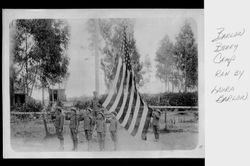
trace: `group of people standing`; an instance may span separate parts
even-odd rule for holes
[[[83,114],[79,114],[75,107],[70,109],[70,114],[64,115],[62,112],[62,108],[56,108],[55,120],[54,121],[57,136],[60,141],[60,149],[63,150],[64,148],[64,142],[63,131],[64,121],[65,119],[70,121],[69,126],[71,138],[73,142],[73,148],[72,150],[76,151],[78,147],[78,136],[79,130],[78,132],[80,122],[83,121],[83,127],[86,139],[88,143],[88,150],[90,149],[91,139],[92,141],[93,132],[96,132],[97,136],[97,138],[100,150],[103,151],[105,148],[105,140],[107,129],[106,123],[109,122],[109,130],[111,137],[112,140],[114,144],[114,150],[118,149],[117,148],[117,138],[118,122],[115,117],[116,117],[116,113],[114,111],[111,115],[110,119],[106,119],[103,108],[98,111],[92,111],[91,107],[86,109]]]

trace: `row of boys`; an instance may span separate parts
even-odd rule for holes
[[[78,137],[77,139],[79,125],[80,121],[84,120],[84,124],[83,126],[85,134],[86,139],[88,143],[88,151],[90,147],[90,142],[92,138],[93,131],[95,130],[97,133],[97,137],[99,145],[100,150],[103,151],[105,147],[104,147],[106,132],[106,122],[110,122],[109,129],[111,137],[111,138],[114,144],[114,150],[118,149],[117,148],[117,136],[118,122],[116,119],[116,112],[112,112],[112,117],[108,120],[107,121],[104,115],[104,112],[102,111],[95,112],[96,116],[92,116],[92,111],[89,107],[86,111],[84,115],[78,115],[75,108],[71,108],[71,110],[70,115],[66,115],[66,120],[70,120],[69,129],[70,127],[70,132],[73,143],[73,150],[76,151],[78,146]],[[56,132],[57,136],[60,141],[60,148],[63,149],[64,143],[63,130],[64,120],[65,118],[60,107],[56,109],[55,124]],[[153,132],[155,137],[155,141],[159,141],[159,123],[161,112],[159,109],[154,110],[152,115],[153,119],[152,122]]]
[[[79,124],[82,119],[84,123],[83,127],[85,134],[86,139],[88,143],[88,151],[90,147],[90,142],[92,138],[93,131],[95,130],[96,132],[100,150],[103,151],[104,149],[104,145],[106,133],[106,123],[107,121],[110,123],[109,128],[110,133],[112,141],[114,142],[114,148],[116,151],[117,147],[117,135],[118,123],[115,117],[116,113],[114,112],[109,120],[107,120],[106,119],[104,115],[103,111],[99,111],[96,113],[96,117],[92,115],[92,111],[89,107],[86,111],[85,114],[79,115],[76,110],[75,108],[71,108],[71,111],[69,115],[64,116],[61,108],[56,108],[56,112],[54,120],[56,131],[57,136],[60,141],[60,149],[64,149],[64,140],[63,133],[64,119],[69,120],[70,120],[69,126],[70,130],[70,134],[73,142],[73,150],[76,151],[78,146],[78,136],[77,138],[78,132]]]

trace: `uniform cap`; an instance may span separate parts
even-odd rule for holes
[[[74,107],[73,107],[69,110],[73,110],[72,111],[76,112],[76,108]]]
[[[102,112],[98,112],[99,115],[100,113],[103,117],[104,118],[105,118],[104,114]]]
[[[92,111],[92,109],[91,108],[87,108],[87,111],[91,113]]]
[[[160,109],[156,109],[155,112],[158,112],[160,115],[161,113]]]
[[[56,107],[56,111],[58,111],[62,112],[62,109],[60,107]]]

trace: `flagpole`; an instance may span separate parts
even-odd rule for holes
[[[99,93],[99,62],[98,47],[98,24],[96,18],[95,20],[95,42],[94,46],[95,56],[95,88],[96,94],[98,97]]]

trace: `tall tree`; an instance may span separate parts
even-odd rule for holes
[[[122,37],[124,29],[126,29],[126,33],[128,41],[128,50],[129,54],[131,57],[131,61],[135,75],[136,82],[140,85],[142,85],[142,63],[140,63],[139,58],[140,60],[140,55],[136,47],[136,41],[134,37],[134,21],[130,19],[100,19],[99,21],[100,33],[102,37],[104,40],[104,47],[102,48],[102,52],[104,56],[101,61],[101,67],[104,72],[105,78],[105,83],[108,88],[108,90],[111,86],[111,82],[113,79],[115,74],[116,68],[118,61],[118,56],[121,56],[122,52],[123,37]]]
[[[161,81],[165,83],[165,87],[169,89],[170,84],[171,84],[172,88],[175,83],[173,78],[176,73],[176,58],[173,53],[174,45],[167,35],[166,34],[162,40],[161,39],[160,46],[156,52],[156,56],[155,60],[157,63],[156,68],[157,70],[156,75]]]
[[[43,19],[28,19],[26,20],[16,20],[16,34],[13,41],[15,42],[13,51],[14,57],[14,65],[16,69],[16,74],[19,79],[20,84],[21,84],[25,87],[25,91],[28,96],[32,96],[32,91],[34,87],[48,87],[57,83],[59,83],[68,75],[67,71],[68,63],[69,59],[66,53],[69,37],[69,33],[68,26],[65,21],[61,20]]]
[[[68,76],[68,62],[69,60],[66,51],[68,45],[69,35],[69,31],[68,26],[65,21],[61,20],[45,19],[28,19],[24,20],[16,20],[15,26],[16,30],[13,41],[14,45],[12,52],[14,56],[13,64],[16,68],[14,73],[18,79],[19,83],[24,87],[26,95],[31,96],[34,86],[38,87],[42,87],[43,93],[43,102],[44,100],[44,88],[48,88],[50,86],[61,82],[64,78]],[[45,116],[43,113],[44,126],[45,126],[46,137],[50,135],[48,131]]]
[[[192,29],[190,24],[186,19],[185,24],[184,24],[176,38],[175,48],[174,50],[175,54],[177,57],[177,65],[178,67],[182,72],[184,76],[184,91],[186,92],[188,87],[189,88],[193,88],[197,87],[198,75],[198,53],[197,46]]]
[[[143,76],[143,82],[142,84],[144,85],[150,81],[152,70],[152,64],[149,56],[148,53],[145,57],[143,64],[142,74]]]

